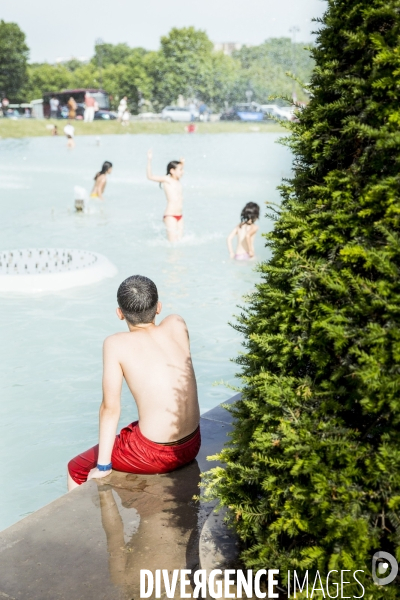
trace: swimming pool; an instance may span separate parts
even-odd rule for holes
[[[240,351],[241,337],[228,324],[239,311],[237,306],[259,277],[253,270],[254,263],[237,263],[229,259],[224,238],[238,222],[242,207],[249,201],[259,202],[263,211],[264,200],[280,201],[276,186],[290,173],[291,159],[289,151],[276,143],[279,134],[248,134],[191,135],[131,135],[105,136],[98,142],[94,136],[78,137],[75,151],[67,151],[64,138],[36,138],[21,140],[0,140],[0,251],[10,248],[61,247],[103,253],[118,269],[117,276],[92,285],[51,294],[23,295],[0,294],[1,343],[0,348],[0,436],[2,471],[0,499],[0,530],[65,493],[65,472],[67,459],[97,442],[97,416],[101,395],[101,352],[103,338],[125,327],[115,316],[117,286],[124,278],[135,273],[147,275],[155,281],[164,305],[163,314],[180,313],[188,323],[202,413],[233,394],[225,385],[214,386],[217,381],[235,384],[236,365],[229,360]],[[173,248],[166,242],[162,220],[165,204],[164,195],[157,185],[146,180],[146,151],[151,147],[154,153],[153,172],[163,174],[168,160],[186,157],[184,184],[185,237]],[[93,178],[105,159],[115,163],[105,191],[106,203],[93,205],[91,214],[75,213],[74,208],[74,185],[90,189]],[[137,412],[125,386],[122,401],[121,427],[135,419]],[[255,243],[257,259],[266,258],[267,252],[259,235]],[[267,231],[271,224],[262,216],[259,229]]]

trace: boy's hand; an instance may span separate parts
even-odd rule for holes
[[[153,153],[151,149],[149,149],[147,155],[148,159],[151,160],[152,160],[153,156]]]
[[[101,471],[97,469],[97,467],[91,469],[88,476],[88,480],[95,478],[95,479],[99,479],[103,478],[107,476],[111,473],[112,470],[111,469],[108,471]]]
[[[185,162],[185,158],[181,157],[179,160],[179,161],[183,166]]]

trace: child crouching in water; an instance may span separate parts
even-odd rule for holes
[[[103,194],[107,181],[107,175],[112,173],[112,163],[108,161],[105,161],[102,166],[101,171],[97,173],[94,179],[95,183],[93,189],[91,193],[91,198],[96,198],[104,201]]]
[[[254,223],[259,217],[259,205],[253,202],[248,202],[241,212],[241,221],[232,231],[228,236],[227,241],[230,257],[239,260],[247,260],[254,257],[254,237],[259,227]],[[232,242],[236,235],[237,237],[237,244],[236,253],[233,251]]]

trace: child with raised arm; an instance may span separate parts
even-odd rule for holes
[[[95,181],[93,189],[90,196],[92,198],[104,200],[103,194],[107,181],[107,175],[111,174],[113,166],[111,162],[105,161],[102,166],[101,171],[96,174],[94,180]]]
[[[120,332],[106,338],[103,348],[103,399],[100,407],[99,428],[99,443],[70,461],[68,465],[68,489],[71,490],[91,478],[101,478],[110,474],[112,469],[129,473],[153,474],[170,472],[192,461],[198,453],[201,442],[199,424],[200,417],[195,376],[191,360],[188,331],[184,321],[179,315],[169,315],[156,326],[155,319],[162,309],[156,286],[151,280],[143,276],[135,275],[125,280],[120,286],[117,294],[118,306],[116,310],[119,320],[126,320],[129,332]],[[123,377],[129,387],[138,409],[138,420],[124,428],[116,435],[120,412],[120,400]]]
[[[241,212],[241,222],[232,230],[227,239],[227,243],[230,257],[239,260],[248,260],[254,256],[254,237],[259,227],[254,223],[259,217],[259,205],[253,202],[248,202]],[[237,245],[236,252],[233,251],[232,242],[237,235]]]
[[[156,176],[152,174],[152,151],[148,150],[147,177],[149,180],[157,182],[161,184],[166,195],[167,205],[163,220],[166,226],[168,241],[173,242],[179,241],[183,235],[183,217],[182,212],[183,196],[182,185],[180,180],[184,173],[184,159],[182,158],[178,161],[172,161],[168,163],[166,176]]]

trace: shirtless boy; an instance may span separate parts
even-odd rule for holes
[[[135,275],[125,280],[118,289],[117,298],[118,302],[117,315],[120,320],[126,320],[129,331],[114,334],[105,339],[103,350],[103,397],[100,409],[99,444],[73,459],[68,463],[68,489],[71,490],[91,478],[102,478],[110,474],[112,469],[130,473],[152,474],[169,472],[190,462],[195,458],[200,448],[199,411],[196,381],[191,360],[188,332],[184,319],[177,315],[170,315],[156,325],[155,320],[162,307],[155,284],[146,277]],[[137,405],[139,419],[126,427],[116,437],[116,432],[120,414],[120,396],[124,377]]]
[[[171,161],[167,166],[167,174],[164,176],[156,176],[152,174],[152,160],[153,156],[151,150],[148,151],[147,176],[148,179],[162,184],[166,197],[167,205],[163,219],[166,226],[168,241],[173,242],[179,241],[183,235],[183,219],[182,210],[183,196],[182,185],[180,180],[184,173],[184,159],[182,158],[178,161]]]

